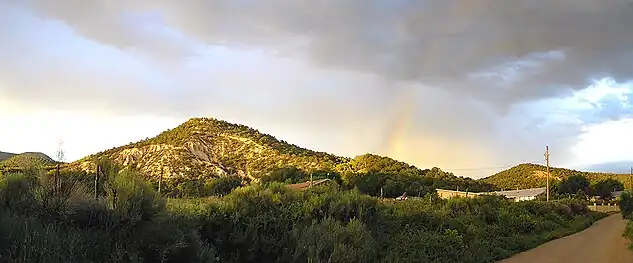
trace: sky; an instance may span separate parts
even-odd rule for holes
[[[633,161],[633,73],[633,0],[448,0],[334,0],[312,1],[280,0],[203,0],[195,1],[141,0],[0,0],[0,151],[13,152],[40,151],[54,157],[61,141],[66,161],[156,135],[193,117],[213,117],[250,126],[303,147],[350,157],[367,153],[386,155],[424,168],[437,167],[465,176],[480,178],[520,163],[544,163],[545,145],[549,146],[552,166],[610,172],[627,172]]]

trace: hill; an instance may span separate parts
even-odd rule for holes
[[[124,166],[130,166],[153,178],[157,178],[162,175],[164,179],[180,181],[217,177],[231,175],[255,179],[275,169],[287,166],[293,166],[307,171],[324,170],[334,170],[337,164],[346,162],[349,158],[340,157],[326,153],[313,151],[288,143],[249,127],[210,118],[193,118],[175,128],[164,132],[153,138],[146,139],[139,142],[101,152],[84,158],[78,161],[73,165],[78,165],[84,170],[94,171],[93,158],[105,156]]]
[[[5,160],[10,158],[11,157],[15,156],[16,154],[13,153],[3,152],[0,151],[0,162],[4,161]]]
[[[407,176],[409,180],[425,180],[424,184],[430,187],[436,187],[483,189],[490,189],[491,185],[468,178],[458,177],[440,170],[439,168],[423,169],[386,157],[371,154],[367,154],[351,158],[337,156],[327,153],[310,150],[288,143],[249,127],[210,118],[193,118],[173,129],[168,130],[155,137],[104,151],[81,159],[70,165],[91,172],[95,170],[94,159],[105,156],[124,166],[132,167],[139,171],[152,181],[157,181],[161,176],[167,185],[177,186],[180,182],[202,180],[225,176],[235,176],[257,180],[273,171],[286,167],[295,167],[306,172],[336,172],[340,174],[366,174],[373,173],[386,175],[381,177],[387,180],[387,175]]]
[[[35,165],[36,166],[47,166],[57,163],[51,158],[44,153],[36,152],[27,152],[15,155],[14,155],[0,162],[0,166],[4,167],[13,168],[21,167],[22,168],[31,166]]]
[[[471,178],[456,176],[452,173],[444,171],[436,167],[429,169],[420,169],[412,165],[387,157],[370,154],[365,154],[338,165],[337,170],[344,177],[349,174],[361,175],[364,174],[382,174],[385,187],[396,184],[398,189],[402,190],[414,188],[425,188],[425,191],[431,191],[437,188],[457,190],[456,189],[468,190],[478,192],[483,192],[497,190],[493,185],[486,182],[475,180]],[[373,180],[381,181],[379,178],[375,178]]]
[[[479,179],[481,181],[492,184],[499,188],[506,189],[510,189],[519,188],[523,189],[528,188],[544,187],[547,183],[546,178],[547,178],[546,167],[542,165],[526,163],[518,165],[485,178]],[[619,174],[595,172],[587,172],[564,168],[550,167],[551,180],[550,183],[558,182],[572,175],[581,175],[587,177],[592,183],[603,179],[612,178],[620,181],[626,186],[631,186],[630,175],[626,174]]]

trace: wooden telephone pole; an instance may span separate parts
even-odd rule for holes
[[[547,201],[549,201],[550,193],[550,175],[549,158],[549,150],[548,146],[546,146],[545,157],[547,170],[547,191],[546,195]]]

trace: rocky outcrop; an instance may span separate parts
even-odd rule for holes
[[[134,168],[151,179],[160,177],[167,178],[198,179],[225,176],[247,177],[252,180],[273,169],[289,165],[308,170],[334,168],[339,157],[323,153],[319,153],[298,147],[276,139],[245,126],[227,123],[222,121],[211,119],[191,119],[183,124],[156,137],[133,144],[116,148],[84,158],[76,164],[84,170],[94,171],[93,157],[106,156],[123,166]]]

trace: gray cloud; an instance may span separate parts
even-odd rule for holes
[[[139,33],[125,30],[125,25],[118,22],[123,11],[138,11],[159,10],[166,22],[189,35],[207,43],[236,43],[283,48],[284,44],[293,41],[305,41],[301,51],[308,51],[315,62],[324,66],[364,71],[401,81],[411,81],[453,89],[504,108],[517,102],[562,94],[567,89],[582,89],[592,77],[613,76],[616,80],[629,79],[633,73],[633,35],[630,26],[633,22],[633,0],[590,0],[518,1],[496,0],[474,1],[391,1],[385,4],[374,1],[303,1],[281,0],[257,1],[225,1],[219,0],[186,2],[160,1],[137,1],[134,5],[121,1],[71,1],[31,0],[24,2],[45,14],[64,20],[85,34],[110,43],[126,46],[143,40],[134,37]],[[472,74],[494,75],[495,71],[517,76],[511,82],[494,79],[472,81]]]
[[[622,161],[624,162],[615,162],[599,164],[592,165],[584,168],[588,171],[598,172],[602,172],[619,173],[626,174],[630,173],[630,169],[633,165],[632,164],[633,162],[626,162]]]

